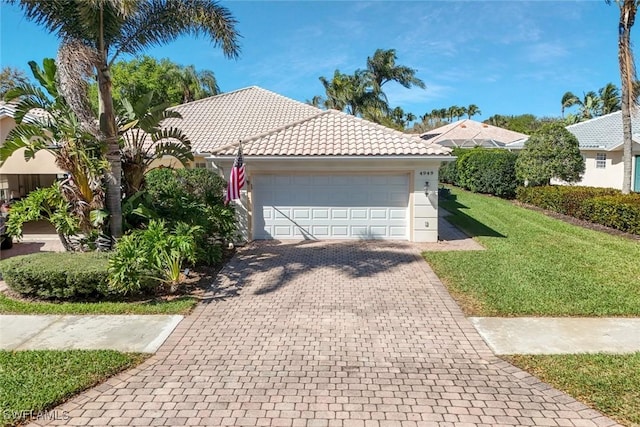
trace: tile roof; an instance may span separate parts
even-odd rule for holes
[[[171,109],[180,113],[184,119],[169,119],[164,122],[164,127],[174,126],[180,128],[188,136],[192,143],[192,147],[195,152],[211,152],[214,148],[236,143],[242,139],[246,139],[306,118],[314,116],[323,111],[317,108],[258,87],[253,86],[173,107]]]
[[[440,145],[425,141],[416,135],[407,134],[334,110],[327,110],[308,118],[265,133],[243,141],[243,151],[246,156],[318,156],[322,155],[341,156],[449,155],[451,150]],[[237,143],[230,146],[220,148],[215,154],[225,156],[236,155]]]
[[[44,110],[38,108],[34,108],[28,112],[25,116],[23,120],[28,123],[33,123],[49,117],[49,113]],[[16,106],[15,102],[10,102],[0,101],[0,117],[9,117],[14,118],[16,110]]]
[[[582,149],[596,149],[611,150],[617,148],[623,143],[622,122],[622,116],[620,111],[594,118],[590,120],[567,126],[566,129],[576,136]],[[640,130],[640,114],[636,112],[632,117],[632,130]],[[640,141],[640,136],[635,132],[632,138],[636,141]]]
[[[507,144],[528,138],[528,135],[479,122],[468,119],[464,119],[459,121],[434,129],[428,131],[420,135],[422,139],[450,147],[472,147],[476,146],[495,147],[503,147]]]

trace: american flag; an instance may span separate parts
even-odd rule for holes
[[[228,183],[227,191],[225,200],[225,204],[228,204],[231,200],[240,199],[240,191],[245,184],[245,166],[243,161],[242,146],[243,145],[239,145],[238,153],[234,161],[230,176]]]

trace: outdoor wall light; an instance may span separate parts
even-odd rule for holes
[[[428,196],[429,186],[429,182],[427,181],[425,181],[424,187],[424,191]]]

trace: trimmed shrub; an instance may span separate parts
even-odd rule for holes
[[[579,218],[630,233],[640,235],[640,194],[633,194],[625,195],[619,194],[617,195],[596,197],[585,201],[582,208]]]
[[[108,255],[94,252],[80,253],[62,252],[64,253],[40,253],[15,257],[0,262],[0,268],[3,278],[11,289],[23,295],[45,299],[58,299],[62,300],[91,298],[109,295],[108,280]]]
[[[490,194],[505,198],[511,198],[515,196],[518,183],[515,172],[515,163],[518,156],[511,152],[500,149],[487,149],[478,148],[465,151],[458,159],[456,163],[457,175],[457,185],[461,186],[469,191]]]
[[[640,194],[623,195],[617,189],[589,187],[554,186],[547,186],[543,187],[518,187],[516,200],[542,208],[634,234],[640,234]]]
[[[517,190],[517,200],[529,204],[545,209],[571,216],[582,218],[583,205],[585,201],[600,196],[616,195],[620,193],[618,190],[607,188],[572,186],[555,186],[529,187],[519,187]]]
[[[440,182],[454,185],[458,185],[457,160],[458,159],[445,163],[440,167],[439,174],[439,180]],[[470,150],[454,147],[450,155],[458,157],[458,158]]]

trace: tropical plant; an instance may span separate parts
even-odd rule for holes
[[[63,197],[60,183],[56,183],[50,187],[40,188],[30,192],[26,197],[12,205],[11,212],[7,222],[7,228],[8,234],[17,237],[21,237],[23,233],[23,225],[28,222],[34,221],[45,220],[51,223],[54,227],[65,250],[70,251],[74,249],[70,236],[75,235],[79,229],[78,219],[71,214],[71,206]]]
[[[173,127],[162,127],[163,122],[168,119],[181,119],[182,117],[178,112],[166,109],[166,104],[153,106],[151,103],[153,98],[153,91],[141,97],[133,105],[128,99],[124,98],[121,103],[122,107],[118,117],[118,125],[122,141],[122,165],[125,195],[131,196],[143,188],[145,174],[150,168],[153,161],[158,160],[165,156],[170,156],[176,159],[184,166],[193,158],[190,140],[180,129]]]
[[[225,55],[234,58],[239,54],[238,35],[235,29],[236,22],[228,9],[211,0],[160,0],[149,2],[114,0],[80,1],[70,0],[49,1],[9,0],[10,3],[18,3],[28,19],[44,26],[49,32],[57,34],[62,41],[58,56],[63,94],[82,122],[93,122],[94,118],[86,94],[88,77],[97,74],[99,105],[99,132],[94,133],[106,147],[106,157],[110,164],[107,182],[107,206],[111,216],[110,223],[112,236],[118,237],[122,234],[121,195],[121,158],[118,131],[113,103],[110,67],[120,54],[137,54],[150,46],[168,43],[183,35],[207,35],[216,46],[221,46]]]
[[[530,136],[516,161],[516,174],[518,179],[524,182],[529,186],[538,186],[549,185],[552,178],[556,178],[569,183],[580,181],[580,175],[585,171],[585,164],[580,152],[577,138],[560,123],[553,123],[543,126],[541,130]]]
[[[201,227],[178,223],[171,231],[163,220],[151,220],[145,230],[136,230],[120,239],[112,256],[109,261],[109,285],[111,289],[122,294],[137,293],[157,284],[169,287],[170,292],[175,292],[178,285],[184,280],[183,265],[188,262],[194,264],[196,257],[196,240],[198,235],[201,231]]]
[[[622,85],[621,106],[622,114],[623,136],[623,179],[622,190],[623,194],[629,194],[631,191],[632,177],[632,154],[633,144],[631,124],[631,113],[637,108],[636,101],[638,94],[638,89],[634,58],[631,43],[631,30],[634,24],[638,5],[638,0],[605,0],[608,5],[614,2],[619,6],[620,12],[620,16],[618,26],[618,53],[620,73]]]
[[[33,60],[29,64],[35,78],[43,88],[28,83],[9,90],[6,95],[6,100],[17,100],[14,118],[17,124],[8,134],[4,143],[0,149],[0,162],[4,162],[18,150],[23,149],[26,160],[33,158],[39,150],[47,150],[54,155],[57,166],[68,173],[67,179],[62,182],[61,189],[65,199],[71,206],[71,212],[77,217],[81,231],[88,234],[96,228],[93,219],[106,219],[100,212],[104,207],[104,193],[102,179],[108,167],[103,155],[103,146],[95,139],[90,131],[82,124],[58,90],[58,75],[55,61],[50,58],[45,58],[41,69]],[[30,114],[39,119],[28,118]]]

